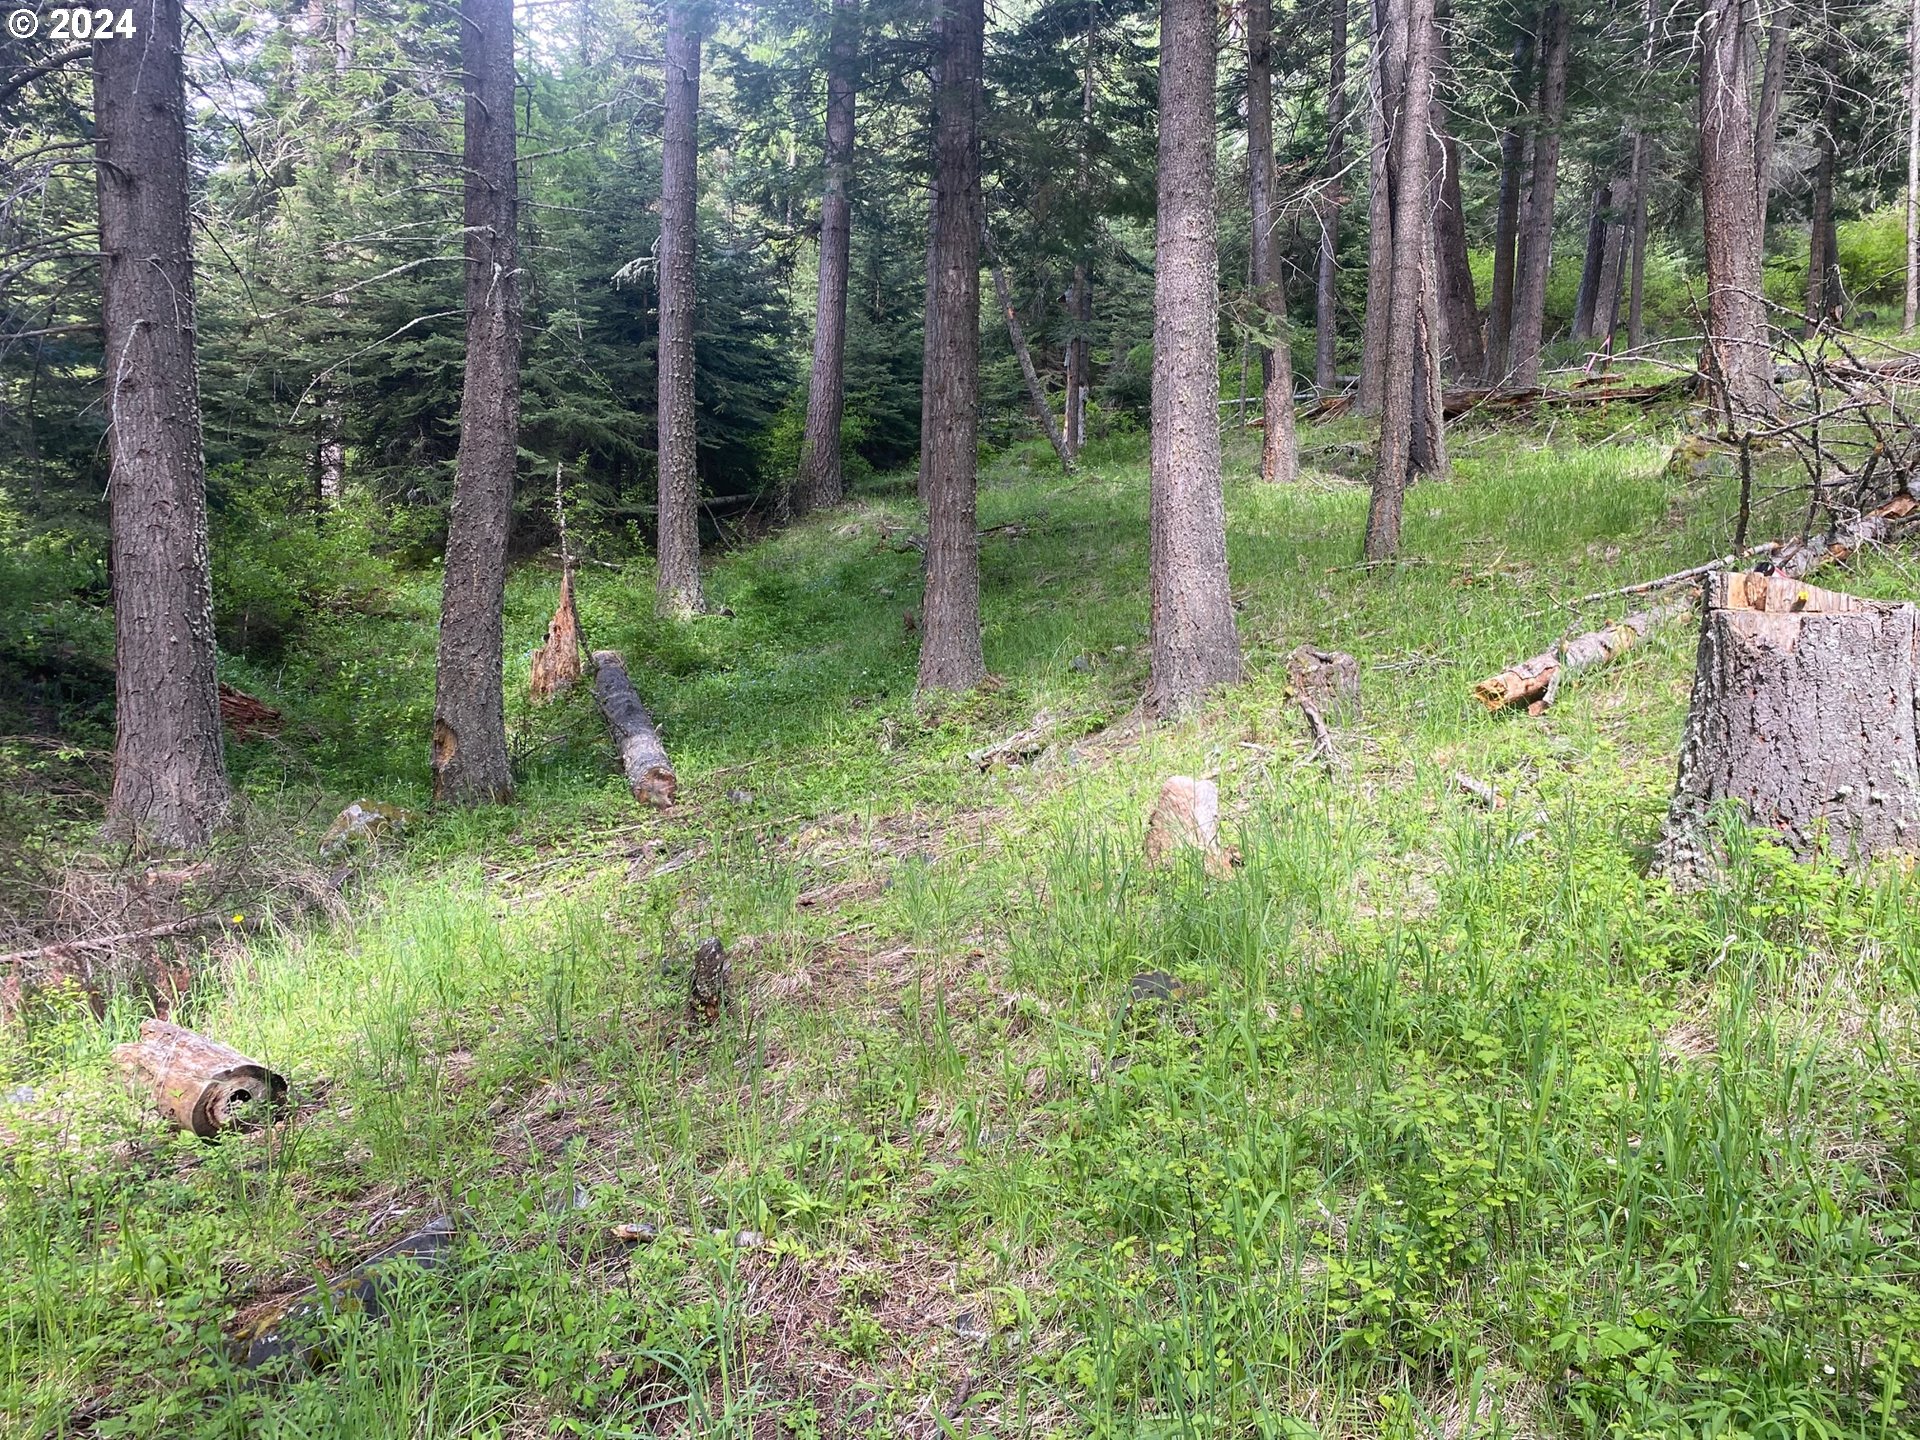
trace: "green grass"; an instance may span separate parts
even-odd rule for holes
[[[513,810],[433,818],[366,869],[346,921],[281,924],[205,963],[182,1017],[284,1068],[308,1102],[286,1127],[209,1146],[164,1135],[109,1075],[107,1047],[132,1033],[142,1002],[49,988],[0,1042],[0,1076],[37,1094],[0,1112],[0,1414],[10,1435],[742,1435],[1902,1436],[1920,1430],[1917,1044],[1920,932],[1908,876],[1801,866],[1736,834],[1719,884],[1684,896],[1644,872],[1670,782],[1693,656],[1685,625],[1567,686],[1547,716],[1484,716],[1467,687],[1572,625],[1571,597],[1665,572],[1729,548],[1731,483],[1670,472],[1657,437],[1606,443],[1566,421],[1552,439],[1462,430],[1454,480],[1411,492],[1404,566],[1358,569],[1357,428],[1309,429],[1306,484],[1263,490],[1244,445],[1230,453],[1231,563],[1250,678],[1192,723],[1135,732],[1121,722],[1145,684],[1145,460],[1131,443],[1108,444],[1070,481],[1022,451],[995,464],[982,490],[983,556],[990,689],[916,709],[904,613],[919,602],[910,505],[895,486],[714,562],[708,591],[734,615],[652,622],[645,566],[583,576],[588,637],[623,648],[681,766],[683,806],[670,818],[635,812],[582,700],[515,718],[522,801]],[[292,712],[293,735],[236,757],[255,807],[315,832],[352,791],[418,800],[435,579],[400,582],[380,620],[346,616],[261,688]],[[258,1377],[233,1365],[225,1333],[238,1309],[352,1262],[442,1211],[461,1223],[455,1262],[402,1283],[385,1322],[336,1317],[319,1374]],[[1142,820],[1162,778],[1215,775],[1242,863],[1228,878],[1142,867]],[[1345,772],[1310,765],[1283,659],[1300,642],[1352,651],[1363,663],[1364,715],[1340,736]],[[706,932],[730,943],[741,1004],[712,1031],[686,1028],[684,960]],[[510,587],[514,689],[554,596],[552,572],[528,566]],[[1047,714],[1057,739],[1032,765],[980,774],[964,755]],[[1834,583],[1876,594],[1915,593],[1905,562],[1886,556]],[[1179,1004],[1129,1007],[1129,977],[1152,968],[1181,977]],[[1509,806],[1479,811],[1450,782],[1459,769],[1497,784]],[[607,1227],[646,1221],[659,1238],[620,1244]]]

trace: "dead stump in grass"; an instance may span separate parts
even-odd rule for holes
[[[1853,860],[1913,846],[1920,820],[1920,760],[1916,759],[1915,647],[1920,614],[1912,604],[1881,602],[1818,588],[1786,576],[1746,571],[1708,576],[1694,682],[1675,791],[1657,854],[1658,869],[1685,879],[1713,862],[1708,822],[1714,810],[1732,806],[1756,827],[1779,837],[1797,855],[1806,857],[1822,842]]]
[[[1221,845],[1218,838],[1219,798],[1216,784],[1211,780],[1175,775],[1165,781],[1149,819],[1145,841],[1145,858],[1150,868],[1161,868],[1171,863],[1183,850],[1198,849],[1203,853],[1207,872],[1216,875],[1227,874],[1235,857],[1231,850]]]
[[[1347,724],[1358,718],[1360,706],[1360,684],[1359,665],[1354,656],[1343,652],[1329,652],[1305,644],[1292,651],[1288,660],[1289,686],[1296,700],[1330,724]]]

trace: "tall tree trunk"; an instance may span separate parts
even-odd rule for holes
[[[1644,288],[1647,204],[1651,175],[1652,148],[1648,134],[1636,123],[1632,145],[1632,191],[1628,243],[1630,254],[1630,295],[1628,313],[1628,348],[1637,351],[1644,342]],[[1642,52],[1644,72],[1652,73],[1658,31],[1657,0],[1646,0],[1643,15],[1644,35]]]
[[[1605,227],[1600,278],[1593,314],[1593,334],[1599,341],[1602,349],[1611,355],[1613,339],[1619,325],[1619,311],[1628,235],[1628,226],[1615,218]],[[1630,176],[1614,180],[1612,191],[1616,200],[1626,195],[1632,182]]]
[[[1506,373],[1510,352],[1517,240],[1527,145],[1522,111],[1516,111],[1502,132],[1500,143],[1500,172],[1497,199],[1490,301],[1487,322],[1483,382],[1493,385]],[[1513,88],[1516,96],[1529,94],[1534,38],[1530,31],[1522,31],[1515,43],[1512,62]]]
[[[1412,427],[1423,418],[1416,407],[1416,375],[1422,343],[1422,272],[1428,247],[1428,149],[1423,139],[1432,97],[1433,0],[1395,0],[1407,39],[1405,98],[1395,150],[1391,305],[1384,404],[1364,542],[1364,557],[1371,562],[1390,559],[1399,548],[1403,503],[1411,462]]]
[[[1150,498],[1151,708],[1163,717],[1191,709],[1212,689],[1239,679],[1241,660],[1228,576],[1217,406],[1218,322],[1214,102],[1217,58],[1215,12],[1210,0],[1162,0],[1159,78],[1158,157]]]
[[[1759,223],[1764,228],[1771,192],[1771,179],[1779,115],[1785,92],[1786,72],[1790,49],[1790,31],[1793,14],[1800,0],[1775,0],[1768,36],[1768,45],[1754,124],[1754,160]]]
[[[1440,316],[1439,336],[1444,360],[1443,374],[1478,375],[1485,366],[1485,353],[1465,228],[1458,145],[1450,130],[1445,102],[1436,92],[1431,108],[1429,164],[1437,181],[1433,218],[1435,261],[1434,281],[1438,289]],[[1450,12],[1437,8],[1433,66],[1443,72],[1450,62]]]
[[[1442,479],[1450,468],[1444,430],[1444,394],[1443,325],[1436,237],[1431,219],[1437,211],[1438,174],[1428,174],[1428,204],[1419,220],[1425,230],[1420,289],[1419,331],[1417,335],[1413,419],[1410,437],[1410,458],[1412,471]],[[1434,159],[1430,149],[1428,163],[1431,168]]]
[[[460,59],[465,78],[463,207],[466,253],[466,359],[455,483],[445,553],[431,757],[435,801],[462,804],[509,799],[513,791],[504,728],[502,615],[506,552],[517,458],[521,340],[521,286],[516,254],[517,203],[514,110],[515,76],[512,0],[461,0]]]
[[[1264,417],[1261,479],[1268,483],[1286,483],[1298,478],[1298,457],[1293,408],[1293,379],[1289,333],[1279,251],[1279,213],[1275,188],[1272,115],[1270,0],[1247,0],[1246,18],[1248,55],[1247,128],[1251,225],[1251,280],[1257,301],[1275,335],[1275,344],[1260,347]]]
[[[1508,372],[1501,383],[1516,389],[1530,389],[1538,384],[1544,335],[1546,292],[1551,256],[1554,207],[1566,87],[1570,13],[1564,0],[1546,0],[1539,25],[1541,66],[1531,170],[1525,213],[1518,236],[1514,309],[1508,356]]]
[[[668,0],[665,45],[661,220],[659,244],[658,476],[656,609],[663,615],[685,617],[704,609],[700,563],[695,385],[695,320],[697,220],[697,144],[702,36],[693,0]]]
[[[1091,327],[1092,313],[1091,268],[1092,197],[1091,166],[1096,87],[1095,59],[1098,30],[1096,11],[1090,0],[1086,20],[1081,123],[1075,192],[1080,211],[1079,220],[1083,233],[1078,243],[1069,300],[1071,331],[1065,353],[1065,439],[1069,455],[1077,456],[1086,441],[1086,414],[1091,382]]]
[[[1759,195],[1755,181],[1754,128],[1750,111],[1744,0],[1705,0],[1701,22],[1699,112],[1701,179],[1707,278],[1708,369],[1719,379],[1721,405],[1731,420],[1773,416],[1777,408],[1761,288]]]
[[[1395,0],[1370,0],[1369,208],[1368,279],[1356,413],[1372,415],[1381,409],[1386,383],[1387,356],[1390,345],[1389,316],[1393,279],[1393,181],[1396,166],[1392,148],[1399,129],[1401,92],[1405,76],[1405,38]]]
[[[230,801],[217,692],[204,465],[198,386],[180,0],[132,0],[138,42],[97,43],[93,55],[108,454],[116,678],[115,747],[108,833],[184,849],[205,845],[225,818]]]
[[[859,0],[834,0],[828,60],[825,129],[826,178],[821,208],[818,290],[807,417],[795,493],[796,509],[836,506],[845,495],[841,456],[841,430],[844,407],[844,356],[847,322],[847,294],[850,264],[850,188],[854,154],[856,97],[859,57]]]
[[[1612,195],[1612,180],[1604,178],[1597,180],[1590,207],[1581,274],[1571,332],[1575,340],[1589,339],[1596,331],[1596,311],[1601,282]]]
[[[1005,320],[1010,344],[1020,368],[1033,410],[1064,471],[1071,474],[1075,468],[1072,454],[1051,408],[1051,403],[1038,374],[1003,268],[988,236],[983,231],[983,239],[995,288],[997,302]]]
[[[1903,314],[1903,333],[1911,333],[1920,317],[1920,0],[1914,0],[1910,18],[1907,97],[1908,113],[1906,285]]]
[[[979,610],[979,553],[976,517],[977,416],[979,351],[980,156],[978,126],[982,87],[984,16],[983,0],[942,0],[936,113],[934,209],[931,222],[935,269],[931,359],[924,381],[929,397],[925,487],[929,526],[918,682],[920,690],[971,688],[985,677]]]
[[[1830,30],[1822,48],[1822,99],[1817,140],[1817,158],[1812,196],[1806,329],[1810,332],[1836,311],[1842,300],[1834,207],[1834,185],[1837,168],[1837,139],[1839,120],[1839,51]]]
[[[1336,382],[1337,302],[1337,252],[1340,209],[1340,193],[1347,115],[1345,87],[1348,38],[1348,0],[1329,0],[1329,79],[1327,96],[1328,142],[1327,157],[1316,209],[1320,229],[1316,283],[1316,327],[1315,388],[1322,394],[1330,393]]]
[[[923,316],[923,346],[919,467],[916,494],[922,504],[927,502],[927,480],[933,431],[933,392],[929,380],[938,362],[937,307],[939,272],[939,234],[936,223],[938,211],[938,178],[936,174],[929,180],[927,209],[929,238],[926,261],[926,280]],[[933,33],[937,47],[940,31],[940,21],[935,19]]]

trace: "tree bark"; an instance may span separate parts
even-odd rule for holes
[[[983,0],[940,0],[943,14],[938,41],[940,71],[936,98],[935,187],[931,245],[935,256],[931,359],[926,376],[929,433],[924,440],[929,531],[918,682],[920,691],[969,689],[985,678],[979,610],[979,549],[976,522],[977,417],[979,341],[980,156],[978,126],[982,86],[984,18]]]
[[[1773,416],[1777,408],[1761,285],[1761,224],[1755,180],[1754,131],[1750,113],[1744,0],[1706,0],[1701,21],[1699,116],[1702,197],[1707,275],[1708,368],[1718,383],[1721,404],[1729,419]]]
[[[1577,292],[1571,334],[1576,341],[1590,338],[1595,332],[1595,315],[1604,260],[1608,210],[1611,204],[1611,180],[1599,180],[1596,185],[1591,203],[1584,248],[1581,278]]]
[[[1217,279],[1214,98],[1217,62],[1215,12],[1208,0],[1161,0],[1161,27],[1150,503],[1151,675],[1148,705],[1163,717],[1196,707],[1208,691],[1240,678],[1240,650],[1229,587],[1217,409]]]
[[[1628,226],[1616,219],[1609,221],[1604,230],[1600,276],[1592,321],[1592,332],[1603,350],[1610,354],[1614,335],[1617,329],[1628,236]],[[1617,206],[1620,197],[1626,195],[1632,182],[1630,176],[1614,180],[1611,191]]]
[[[1656,858],[1660,869],[1686,876],[1712,863],[1713,812],[1728,806],[1803,857],[1824,843],[1852,859],[1913,846],[1920,815],[1920,770],[1916,764],[1916,608],[1822,590],[1790,577],[1725,571],[1707,579],[1693,690],[1674,794]]]
[[[1085,56],[1083,70],[1081,127],[1076,180],[1076,195],[1080,209],[1079,223],[1082,228],[1072,280],[1069,304],[1072,328],[1065,355],[1065,438],[1069,453],[1076,457],[1086,442],[1086,415],[1091,383],[1091,334],[1092,308],[1090,236],[1093,224],[1092,172],[1091,167],[1096,88],[1096,44],[1099,31],[1095,9],[1090,0],[1086,17]]]
[[[1274,344],[1260,346],[1264,419],[1261,475],[1266,483],[1289,483],[1298,477],[1298,453],[1293,408],[1291,349],[1279,249],[1279,212],[1275,187],[1272,116],[1271,0],[1247,0],[1246,18],[1248,59],[1247,110],[1252,285],[1257,301],[1276,336]]]
[[[618,748],[622,769],[634,799],[664,809],[674,804],[678,778],[651,717],[639,699],[619,651],[603,650],[593,652],[595,698]]]
[[[1907,95],[1908,111],[1906,287],[1903,314],[1903,333],[1912,333],[1920,316],[1920,0],[1914,0],[1910,18]]]
[[[1449,469],[1444,426],[1443,320],[1439,284],[1439,268],[1433,218],[1437,212],[1438,176],[1428,174],[1427,203],[1416,219],[1424,232],[1420,290],[1419,331],[1416,341],[1415,387],[1413,421],[1410,437],[1410,459],[1413,472],[1444,479]]]
[[[1827,315],[1838,288],[1833,282],[1838,264],[1833,205],[1836,153],[1834,130],[1837,119],[1834,83],[1829,70],[1823,101],[1812,194],[1805,330],[1810,335]]]
[[[1487,323],[1483,384],[1498,385],[1509,365],[1518,234],[1527,139],[1521,112],[1516,112],[1502,132],[1500,144],[1500,171],[1496,215],[1490,302]],[[1516,97],[1528,93],[1535,36],[1524,30],[1515,41],[1512,64],[1513,84]]]
[[[855,140],[855,116],[859,58],[859,0],[834,0],[828,60],[825,141],[826,178],[821,208],[818,290],[808,408],[795,496],[798,509],[831,508],[845,496],[841,457],[841,430],[844,408],[844,359],[850,255],[850,192]]]
[[[1445,102],[1436,94],[1431,110],[1429,163],[1438,181],[1433,221],[1437,285],[1440,303],[1440,331],[1445,373],[1458,376],[1479,375],[1485,367],[1485,351],[1466,235],[1458,143],[1451,133]],[[1448,32],[1439,17],[1435,45],[1435,70],[1443,70],[1448,62]]]
[[[288,1084],[279,1074],[232,1048],[167,1021],[150,1018],[141,1022],[138,1041],[114,1046],[113,1059],[122,1070],[149,1092],[161,1117],[205,1140],[229,1129],[247,1128],[259,1118],[267,1118],[285,1103]]]
[[[1320,229],[1316,283],[1316,328],[1315,389],[1324,396],[1336,385],[1337,301],[1337,256],[1340,210],[1340,191],[1347,123],[1346,70],[1348,39],[1348,0],[1328,0],[1329,16],[1328,153],[1316,210]]]
[[[1546,293],[1551,256],[1554,207],[1566,88],[1570,14],[1565,0],[1546,0],[1540,20],[1541,72],[1527,204],[1518,239],[1514,307],[1506,373],[1500,383],[1518,391],[1538,386],[1544,340]]]
[[[1764,228],[1771,192],[1771,181],[1779,115],[1785,92],[1786,71],[1790,48],[1791,17],[1800,0],[1776,0],[1769,28],[1768,44],[1754,124],[1754,164],[1759,222]]]
[[[998,304],[1006,323],[1010,344],[1021,370],[1032,408],[1065,472],[1072,474],[1075,468],[1073,457],[1040,379],[1001,264],[989,240],[983,235]]]
[[[165,847],[197,848],[207,843],[227,814],[230,799],[217,692],[203,446],[197,375],[195,298],[188,207],[190,189],[182,59],[182,11],[179,0],[133,0],[137,41],[98,42],[93,52],[101,270],[116,672],[115,751],[107,821],[110,835],[145,838]]]
[[[702,38],[693,0],[668,0],[665,42],[661,220],[659,243],[658,477],[656,609],[663,615],[683,617],[699,613],[704,607],[700,567],[695,379],[695,322],[697,219],[697,141]]]
[[[1395,7],[1404,24],[1408,59],[1404,99],[1395,146],[1396,162],[1393,176],[1392,275],[1385,395],[1364,543],[1364,559],[1381,562],[1395,555],[1399,547],[1403,501],[1412,459],[1412,426],[1423,418],[1416,406],[1417,353],[1422,347],[1422,272],[1428,247],[1428,149],[1423,139],[1432,95],[1433,0],[1398,0]]]
[[[463,215],[466,239],[466,360],[454,494],[445,553],[431,758],[435,802],[460,804],[507,800],[513,791],[504,730],[503,607],[506,550],[517,460],[521,306],[520,275],[516,257],[515,78],[511,0],[461,0],[461,65],[466,76]]]
[[[1397,0],[1370,0],[1369,192],[1368,285],[1363,326],[1361,368],[1353,412],[1364,415],[1379,414],[1385,395],[1390,338],[1389,317],[1393,287],[1393,144],[1399,128],[1401,94],[1405,77],[1405,50]]]

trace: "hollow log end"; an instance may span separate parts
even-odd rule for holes
[[[262,1066],[250,1065],[232,1070],[215,1077],[204,1087],[192,1108],[191,1128],[196,1135],[208,1139],[226,1129],[252,1129],[262,1115],[269,1119],[286,1104],[287,1084],[283,1078]]]

